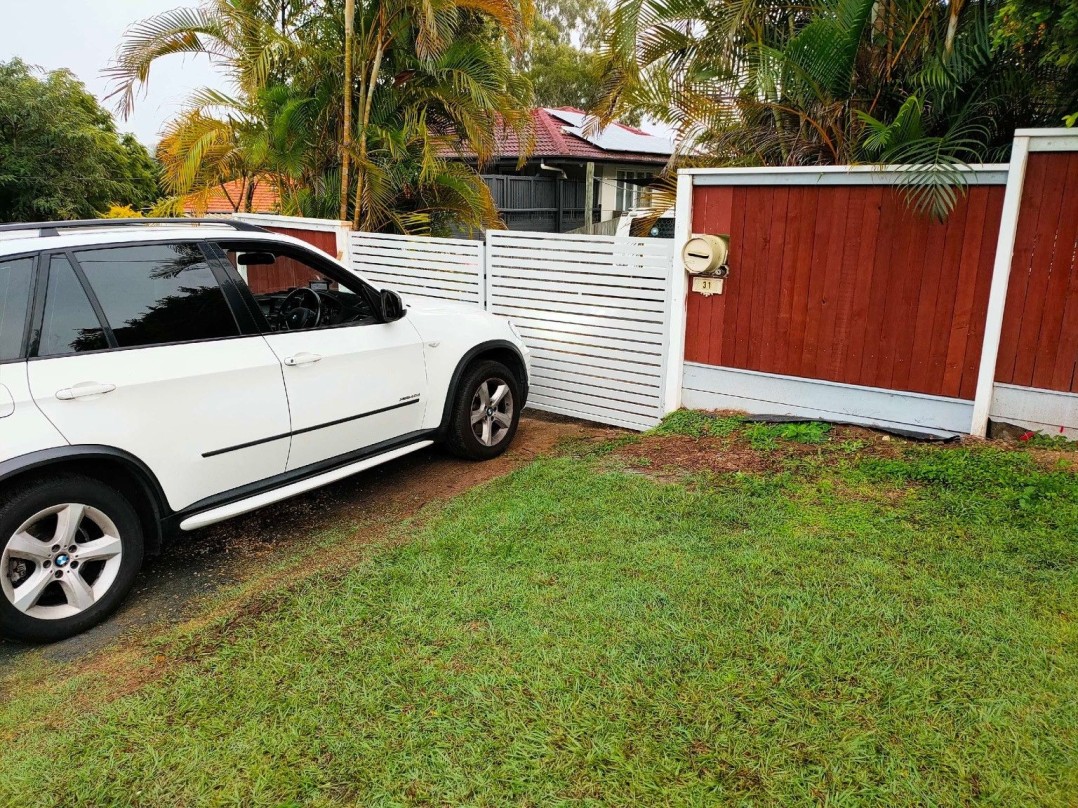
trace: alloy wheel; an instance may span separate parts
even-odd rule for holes
[[[495,446],[505,439],[513,423],[514,401],[509,385],[502,379],[493,376],[480,383],[472,399],[470,410],[470,422],[473,434],[482,445],[490,447]]]
[[[89,608],[107,593],[119,573],[124,546],[116,525],[103,511],[84,504],[64,503],[41,510],[25,521],[6,541],[0,554],[0,590],[15,608],[29,616],[40,619],[60,619],[76,615]]]

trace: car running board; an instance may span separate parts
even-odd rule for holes
[[[423,440],[308,478],[234,502],[189,516],[180,523],[180,528],[185,531],[194,530],[256,510],[264,506],[298,495],[432,445],[435,441]]]

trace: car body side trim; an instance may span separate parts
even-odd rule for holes
[[[265,506],[300,494],[421,449],[433,444],[433,440],[426,439],[390,450],[363,460],[356,461],[283,486],[186,517],[179,524],[180,530],[187,531],[198,529],[260,508]]]
[[[168,516],[163,522],[166,535],[176,531],[182,522],[199,513],[214,509],[305,480],[319,476],[327,472],[381,455],[401,447],[436,439],[436,430],[418,430],[399,437],[346,453],[225,491],[200,500]]]
[[[202,458],[208,458],[230,452],[252,447],[273,441],[280,440],[364,418],[394,410],[407,406],[420,403],[420,399],[416,398],[378,409],[350,416],[284,433],[263,438],[228,447],[217,449],[202,453]]]

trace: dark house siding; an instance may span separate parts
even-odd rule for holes
[[[565,232],[584,226],[585,185],[583,181],[562,179],[558,177],[494,175],[483,175],[483,179],[491,192],[496,206],[509,230],[517,230],[539,232]],[[599,183],[596,182],[593,221],[598,221],[601,215]]]

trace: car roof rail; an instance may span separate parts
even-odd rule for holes
[[[193,226],[208,225],[227,227],[238,231],[259,232],[269,232],[265,228],[246,222],[225,218],[126,218],[122,219],[100,219],[57,221],[0,224],[0,233],[37,230],[40,237],[55,236],[66,230],[99,228],[104,229],[135,227],[148,225]]]

